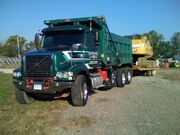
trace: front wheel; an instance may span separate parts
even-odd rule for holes
[[[19,102],[17,103],[24,104],[29,104],[35,100],[30,96],[30,94],[18,89],[15,90],[15,94],[16,100]]]
[[[112,88],[116,86],[116,71],[112,68],[111,70],[109,79],[110,83],[110,88]]]
[[[74,83],[74,84],[71,89],[71,96],[72,104],[75,106],[82,106],[86,105],[88,98],[88,94],[89,90],[87,89],[89,88],[87,84],[86,77],[84,75],[81,75],[77,76],[77,77]]]

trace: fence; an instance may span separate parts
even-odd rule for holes
[[[0,66],[13,65],[20,65],[20,59],[16,57],[8,57],[0,56]]]

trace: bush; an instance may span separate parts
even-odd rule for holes
[[[17,47],[14,45],[4,45],[6,46],[1,46],[0,49],[0,56],[14,57],[17,56]]]

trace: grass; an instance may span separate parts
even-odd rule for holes
[[[0,73],[0,107],[4,105],[7,101],[10,95],[11,96],[13,93],[12,89],[14,89],[13,85],[12,84],[12,75],[10,74],[6,74]]]
[[[10,74],[6,74],[0,73],[0,135],[7,135],[11,134],[16,135],[35,135],[48,135],[57,134],[57,130],[60,128],[68,129],[68,128],[73,126],[78,125],[78,127],[85,127],[94,123],[94,120],[90,119],[87,117],[81,117],[83,116],[72,118],[68,118],[65,122],[61,121],[62,116],[61,116],[63,111],[68,108],[69,104],[67,101],[60,100],[52,101],[36,101],[31,104],[27,105],[18,104],[15,98],[14,94],[14,90],[15,88],[12,83],[12,75]],[[162,78],[175,81],[180,81],[180,69],[170,68],[168,69],[161,69],[157,71],[157,75],[160,75]]]
[[[164,79],[175,81],[180,81],[180,68],[166,68],[168,69],[163,68],[157,71],[157,75],[158,73],[161,77],[162,76],[163,80]]]
[[[32,135],[36,134],[37,135],[55,134],[57,128],[56,127],[59,123],[58,117],[60,117],[62,111],[67,108],[67,104],[69,104],[65,101],[60,100],[52,101],[36,101],[31,104],[27,105],[18,104],[15,99],[14,92],[15,87],[13,86],[12,82],[12,78],[11,74],[6,74],[0,73],[0,124],[0,134],[2,135],[7,134],[20,135],[18,134],[24,135],[29,134],[27,135]]]

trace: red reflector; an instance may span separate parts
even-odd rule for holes
[[[26,87],[32,89],[34,81],[35,80],[26,80]]]
[[[102,76],[103,80],[103,81],[107,81],[108,79],[107,75],[107,71],[99,70],[98,69],[98,74],[100,74]]]

